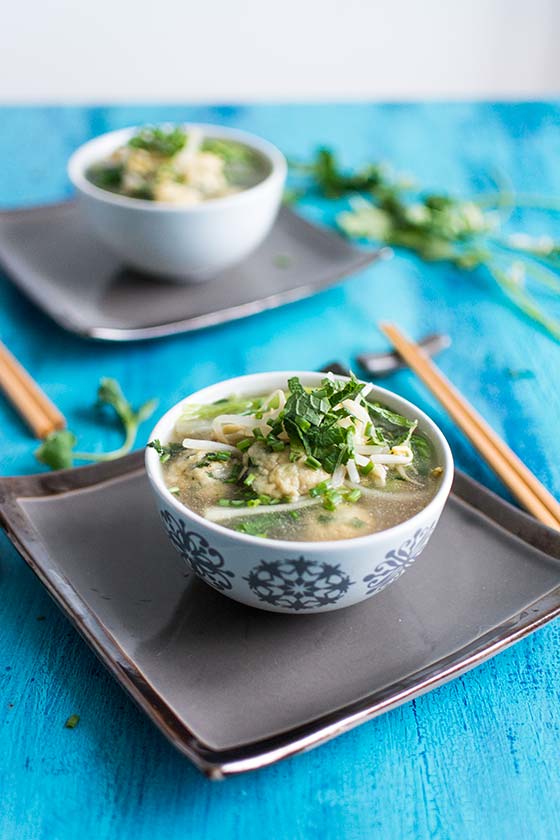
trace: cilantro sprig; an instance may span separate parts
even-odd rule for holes
[[[117,380],[109,378],[101,378],[97,393],[97,402],[99,406],[111,408],[122,426],[125,435],[123,443],[119,448],[108,452],[91,453],[75,451],[78,437],[71,431],[66,429],[54,432],[48,435],[35,453],[37,460],[54,470],[73,467],[75,461],[101,462],[116,459],[130,452],[135,442],[140,425],[152,415],[157,405],[157,400],[151,399],[141,405],[138,409],[134,409],[123,393]]]
[[[292,193],[300,197],[310,188],[329,199],[350,198],[350,209],[339,213],[337,222],[342,231],[351,238],[365,239],[412,251],[427,262],[447,261],[460,270],[483,269],[517,308],[555,339],[560,341],[560,321],[539,305],[528,289],[529,283],[560,292],[560,242],[546,236],[535,237],[522,233],[507,234],[502,227],[514,208],[527,207],[539,210],[560,210],[559,201],[545,197],[516,195],[512,190],[499,187],[493,192],[473,198],[462,198],[441,193],[420,192],[410,177],[393,173],[387,165],[375,163],[353,170],[343,169],[332,149],[320,147],[308,163],[292,162],[292,172],[304,180]]]

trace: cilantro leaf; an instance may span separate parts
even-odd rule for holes
[[[71,431],[64,429],[49,434],[35,452],[35,457],[42,463],[54,470],[69,468],[73,466],[73,450],[77,443],[77,438]]]

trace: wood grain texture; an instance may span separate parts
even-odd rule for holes
[[[215,784],[206,781],[152,727],[100,666],[2,535],[0,543],[0,837],[4,840],[196,838],[260,838],[273,831],[276,839],[341,838],[498,840],[518,836],[560,837],[560,781],[559,626],[556,622],[470,674],[315,751],[257,773]],[[83,449],[117,446],[119,431],[90,408],[100,375],[116,376],[135,402],[158,395],[161,413],[189,391],[230,375],[277,368],[317,368],[336,357],[349,365],[358,353],[387,349],[387,343],[374,327],[377,320],[396,320],[412,337],[436,330],[451,332],[455,345],[437,360],[441,368],[556,496],[560,495],[560,464],[555,453],[560,419],[560,348],[511,309],[483,272],[470,275],[398,255],[393,261],[371,269],[320,296],[234,324],[183,337],[127,346],[89,343],[63,333],[0,277],[0,336],[65,414]],[[519,190],[560,194],[560,107],[552,102],[521,105],[391,105],[231,107],[3,108],[0,123],[0,159],[10,163],[0,169],[0,206],[7,208],[59,200],[71,194],[63,169],[70,151],[94,134],[138,122],[174,118],[226,123],[265,135],[292,156],[307,156],[319,142],[335,144],[349,164],[379,157],[415,174],[428,187],[467,191],[484,189],[496,168],[508,173]],[[385,384],[426,409],[447,433],[459,466],[494,489],[505,492],[420,383],[407,371],[389,377]],[[8,404],[0,402],[1,473],[20,474],[35,471],[34,442]],[[511,227],[558,234],[559,216],[528,214],[512,218]],[[309,219],[329,222],[334,208],[309,200],[303,209]],[[74,731],[63,727],[72,712],[82,718]],[[513,378],[508,370],[532,370],[533,378]]]

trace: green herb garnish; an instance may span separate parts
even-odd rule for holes
[[[65,728],[72,729],[76,727],[80,720],[80,716],[77,714],[73,714],[68,717],[64,725]]]
[[[324,508],[329,511],[334,511],[343,500],[342,494],[337,491],[331,489],[324,494],[323,505]]]
[[[230,460],[232,453],[225,451],[218,451],[214,452],[212,451],[207,453],[201,461],[196,464],[196,467],[204,467],[209,465],[214,462],[224,462]]]
[[[259,397],[255,398],[248,398],[232,397],[218,400],[210,404],[197,404],[191,403],[184,406],[181,416],[178,422],[187,422],[195,420],[211,420],[221,414],[238,414],[245,415],[254,414],[262,405],[263,400]]]
[[[297,377],[290,379],[288,385],[290,393],[283,411],[272,424],[272,435],[277,438],[283,431],[287,434],[293,452],[305,454],[308,465],[312,466],[317,464],[331,475],[338,465],[347,463],[352,454],[352,440],[348,430],[338,425],[340,414],[336,408],[343,400],[356,398],[365,386],[353,376],[347,383],[339,380],[324,379],[318,388],[306,390]]]
[[[43,442],[35,452],[35,456],[40,462],[45,464],[54,470],[66,469],[72,467],[75,455],[73,450],[77,443],[77,438],[75,434],[69,430],[65,429],[53,432],[46,437]]]
[[[75,460],[97,462],[109,461],[121,457],[130,452],[134,444],[140,424],[150,417],[157,405],[157,401],[151,399],[135,410],[124,396],[120,387],[116,380],[108,378],[102,378],[97,393],[98,405],[111,407],[122,425],[125,435],[125,439],[121,447],[113,451],[96,453],[78,452],[74,449],[77,443],[77,439],[74,433],[69,430],[56,431],[48,435],[36,451],[35,456],[39,461],[54,470],[72,467]]]
[[[184,449],[180,443],[171,443],[164,445],[157,438],[147,444],[147,447],[155,449],[159,456],[162,463],[166,463],[171,457],[179,452],[184,451]]]
[[[167,131],[164,129],[156,127],[146,127],[142,129],[128,141],[128,145],[132,148],[140,149],[166,157],[171,157],[179,152],[185,147],[187,140],[187,135],[184,130],[179,127],[175,127]]]
[[[535,379],[535,374],[533,370],[527,369],[518,369],[506,368],[506,374],[509,378],[514,380],[527,379]]]
[[[514,305],[553,337],[560,342],[560,321],[538,305],[526,287],[529,280],[546,288],[559,292],[560,243],[549,237],[533,237],[523,233],[506,234],[502,229],[503,222],[515,207],[529,207],[540,210],[559,209],[559,201],[545,197],[517,195],[509,189],[499,189],[473,199],[464,199],[444,194],[419,193],[411,179],[394,173],[386,165],[374,163],[353,171],[343,170],[331,148],[318,148],[310,163],[292,163],[292,172],[305,180],[299,195],[309,192],[309,184],[325,197],[337,199],[350,196],[350,209],[340,213],[336,222],[348,237],[370,240],[410,250],[426,261],[447,261],[460,270],[486,269],[487,273]]]
[[[118,191],[121,185],[124,172],[124,168],[122,164],[101,163],[91,166],[87,174],[93,184],[103,189],[111,191]]]

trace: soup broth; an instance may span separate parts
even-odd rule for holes
[[[180,205],[191,205],[237,193],[256,185],[270,173],[270,163],[255,150],[237,141],[205,137],[200,129],[192,128],[187,132],[178,126],[170,129],[146,127],[137,132],[126,144],[119,147],[107,158],[92,165],[87,172],[87,178],[96,186],[128,197]]]
[[[255,397],[233,397],[208,405],[188,405],[179,419],[170,442],[153,441],[149,444],[159,452],[166,486],[180,502],[207,519],[239,532],[276,540],[317,541],[348,539],[380,531],[405,521],[424,508],[437,491],[442,473],[429,439],[417,431],[417,420],[400,415],[385,406],[366,399],[370,386],[355,379],[341,381],[329,376],[317,388],[304,388],[296,377],[290,380],[287,389]]]

